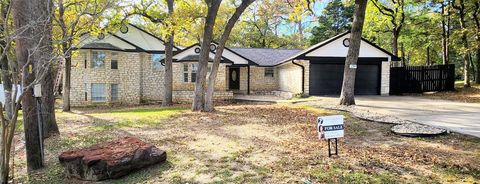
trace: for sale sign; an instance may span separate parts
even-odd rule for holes
[[[337,138],[344,137],[344,116],[340,115],[337,115],[333,116],[328,116],[318,117],[317,122],[317,128],[318,134],[320,139],[332,139]]]

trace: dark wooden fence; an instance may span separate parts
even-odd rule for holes
[[[447,91],[454,90],[455,76],[455,65],[435,65],[433,66],[417,66],[395,67],[390,68],[390,94],[395,95],[405,93],[418,93],[434,91]]]

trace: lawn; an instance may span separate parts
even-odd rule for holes
[[[25,159],[22,147],[17,146],[15,160],[15,182],[28,183],[82,183],[65,177],[56,157],[63,151],[79,148],[129,135],[136,136],[167,151],[168,158],[166,163],[150,167],[116,180],[109,180],[104,183],[298,183],[302,182],[325,183],[379,183],[416,182],[423,183],[458,182],[472,183],[480,180],[480,139],[453,133],[448,135],[432,138],[408,138],[395,135],[389,131],[390,125],[364,121],[352,117],[342,112],[329,111],[308,106],[292,105],[270,105],[238,104],[218,107],[216,113],[205,113],[191,112],[182,107],[164,108],[153,106],[146,106],[135,108],[119,108],[111,110],[80,109],[70,113],[57,112],[61,135],[46,140],[46,168],[28,177],[25,173]],[[340,156],[331,158],[327,157],[327,143],[317,139],[315,119],[318,115],[342,114],[346,116],[346,136],[339,141]]]
[[[475,84],[472,80],[471,84],[471,88],[464,89],[463,86],[463,81],[456,81],[455,84],[455,91],[440,92],[432,93],[426,93],[422,95],[424,96],[436,99],[440,99],[457,101],[469,103],[480,103],[480,84]]]

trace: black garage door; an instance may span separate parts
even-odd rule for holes
[[[344,63],[314,64],[310,64],[310,80],[309,89],[311,95],[339,95],[341,91],[343,79]],[[359,64],[357,69],[355,85],[355,94],[362,95],[378,95],[380,92],[380,64]]]

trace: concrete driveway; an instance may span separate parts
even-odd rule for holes
[[[451,101],[427,99],[422,97],[400,96],[356,96],[356,103],[358,105],[354,108],[371,111],[381,114],[395,116],[402,119],[442,128],[461,133],[480,137],[480,104],[455,102]],[[318,97],[315,103],[327,103],[334,104],[338,103],[338,98],[332,97]]]

